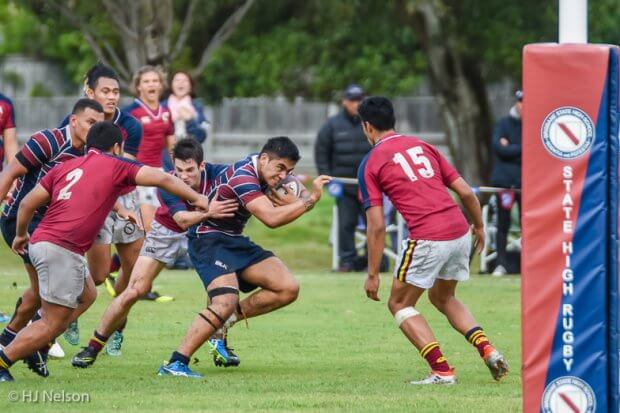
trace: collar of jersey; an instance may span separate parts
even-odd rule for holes
[[[144,109],[145,109],[150,116],[156,119],[160,119],[162,112],[162,106],[160,103],[158,106],[157,113],[155,114],[152,109],[138,98],[135,98],[135,101]]]
[[[384,142],[385,142],[394,138],[396,138],[402,136],[401,134],[395,133],[390,135],[389,135],[380,140],[379,142],[375,144],[375,147],[378,146]]]

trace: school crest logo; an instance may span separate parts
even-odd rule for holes
[[[541,134],[542,142],[546,150],[552,155],[557,158],[564,159],[574,159],[579,157],[586,153],[590,148],[594,140],[595,132],[594,124],[588,114],[576,107],[561,107],[551,112],[544,120],[541,129]]]

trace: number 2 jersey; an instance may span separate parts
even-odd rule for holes
[[[453,166],[447,161],[435,147],[415,137],[394,134],[386,137],[377,143],[361,163],[358,172],[362,202],[365,208],[383,205],[383,193],[388,197],[407,223],[410,239],[441,241],[459,238],[469,230],[469,226],[462,212],[449,193],[447,187],[460,176]]]
[[[40,185],[50,194],[49,208],[31,238],[30,243],[46,241],[82,255],[91,247],[108,214],[112,209],[119,195],[136,187],[135,178],[143,164],[104,153],[96,149],[90,149],[87,155],[64,163],[54,168],[40,181]]]

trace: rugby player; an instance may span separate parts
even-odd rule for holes
[[[110,303],[87,346],[73,358],[72,364],[77,367],[87,367],[93,364],[109,337],[124,321],[139,298],[149,291],[154,280],[165,266],[173,263],[179,255],[184,255],[187,250],[187,242],[186,231],[188,227],[210,218],[218,219],[231,218],[238,207],[235,200],[224,201],[212,200],[208,212],[194,210],[180,199],[165,192],[159,190],[159,199],[161,204],[156,213],[151,230],[149,231],[131,276],[128,287]],[[224,170],[227,166],[206,164],[200,143],[192,138],[179,140],[173,151],[175,173],[184,183],[200,193],[204,193],[218,173]]]
[[[95,242],[86,255],[90,273],[95,285],[99,285],[108,280],[111,263],[111,244],[114,244],[120,258],[121,270],[114,285],[106,283],[106,287],[111,293],[118,294],[127,286],[127,279],[137,258],[143,242],[144,232],[139,229],[132,219],[125,219],[115,211],[111,211],[96,238]],[[111,68],[99,63],[91,68],[85,75],[84,84],[84,92],[87,97],[100,103],[104,110],[104,118],[111,121],[120,128],[123,138],[123,156],[135,161],[142,136],[142,126],[134,117],[119,109],[118,105],[120,98],[120,83],[117,75]],[[121,195],[118,201],[124,209],[135,214],[140,214],[136,190],[127,194]],[[76,347],[79,343],[79,329],[77,320],[71,323],[64,335],[65,340]],[[114,356],[120,351],[120,344],[122,340],[122,328],[119,328],[106,348],[107,353]],[[65,126],[69,120],[68,115],[62,122],[61,127]]]
[[[3,210],[0,225],[3,236],[8,245],[12,245],[16,230],[17,210],[23,199],[52,168],[67,161],[83,155],[87,132],[95,122],[103,120],[103,107],[92,99],[81,99],[74,105],[68,125],[60,129],[52,129],[39,131],[32,136],[0,175],[0,200],[4,198],[16,179],[17,182],[8,201]],[[30,286],[17,301],[13,318],[0,335],[0,346],[8,346],[17,333],[24,328],[31,319],[40,317],[35,314],[40,305],[37,274],[28,254],[23,254],[22,258],[30,280]],[[49,373],[45,361],[46,351],[34,353],[27,361],[28,367],[45,378]],[[35,230],[47,208],[42,207],[30,222],[29,230],[30,234]],[[86,295],[83,300],[94,298]]]
[[[458,282],[469,279],[469,259],[473,232],[476,249],[479,253],[484,245],[484,232],[479,201],[467,183],[433,146],[415,137],[398,134],[394,129],[395,117],[392,103],[385,97],[370,97],[363,100],[359,108],[363,129],[373,148],[360,164],[358,175],[361,194],[367,216],[368,274],[364,287],[368,298],[378,301],[379,271],[385,240],[385,227],[383,211],[383,193],[406,220],[410,237],[403,242],[403,248],[396,265],[388,306],[401,330],[427,361],[431,369],[430,375],[424,379],[411,381],[414,385],[439,384],[456,384],[455,372],[441,352],[440,346],[426,320],[415,307],[418,300],[427,289],[430,302],[446,316],[452,327],[463,335],[476,348],[496,381],[508,374],[508,365],[504,357],[491,344],[487,335],[464,304],[454,296]],[[471,230],[461,210],[451,197],[447,188],[456,193],[473,222]]]
[[[265,195],[267,188],[276,188],[285,177],[291,173],[300,158],[297,146],[288,137],[276,137],[268,140],[259,154],[252,155],[230,166],[218,176],[209,191],[209,199],[236,200],[240,205],[233,218],[210,219],[191,227],[188,232],[190,257],[204,285],[210,304],[198,313],[181,344],[172,354],[169,361],[160,367],[158,374],[198,378],[203,376],[191,370],[188,366],[190,358],[217,330],[238,320],[262,315],[287,305],[296,300],[299,292],[299,284],[284,263],[271,252],[265,250],[243,235],[243,230],[249,218],[253,215],[270,228],[276,228],[291,222],[310,210],[321,197],[323,185],[329,181],[330,177],[322,176],[315,179],[312,190],[284,205],[275,207],[272,200]],[[230,363],[226,349],[211,346],[212,353],[224,363]],[[261,288],[239,302],[239,291],[247,293]],[[271,191],[274,197],[278,198],[277,191]]]
[[[88,155],[67,162],[51,170],[23,200],[19,208],[16,233],[12,247],[13,251],[25,255],[27,246],[38,275],[43,313],[42,318],[29,325],[7,346],[0,352],[0,381],[14,381],[8,370],[14,362],[27,356],[62,333],[69,323],[82,296],[88,292],[96,293],[94,284],[89,276],[84,254],[92,245],[96,236],[120,194],[132,189],[135,185],[157,186],[189,202],[199,210],[208,211],[209,203],[207,197],[196,192],[176,177],[158,170],[118,156],[121,152],[122,138],[120,129],[108,120],[94,124],[87,135]],[[36,210],[49,203],[49,209],[30,239],[27,230]]]

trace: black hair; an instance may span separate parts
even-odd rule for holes
[[[82,98],[77,101],[74,106],[72,110],[71,114],[77,114],[82,112],[88,108],[92,109],[100,113],[104,113],[104,110],[101,104],[94,100],[86,98]]]
[[[90,68],[86,74],[84,80],[84,85],[90,89],[95,90],[97,83],[100,78],[109,78],[115,80],[120,84],[120,81],[115,71],[111,68],[101,63],[97,63],[97,64]]]
[[[90,128],[86,138],[86,144],[87,148],[95,148],[106,152],[110,151],[115,144],[122,144],[122,134],[120,129],[111,121],[102,121],[94,124]]]
[[[358,111],[359,116],[363,122],[367,122],[380,131],[386,131],[395,128],[395,117],[393,105],[389,99],[381,96],[372,96],[363,99],[359,106]]]
[[[195,160],[198,165],[202,163],[204,159],[204,154],[202,146],[198,141],[193,138],[185,138],[178,141],[175,146],[173,150],[173,159],[179,159],[185,161],[190,160]]]
[[[281,159],[289,159],[296,163],[301,159],[298,148],[294,142],[289,138],[284,136],[273,137],[268,140],[261,150],[259,154],[267,153],[271,159],[273,157]]]

